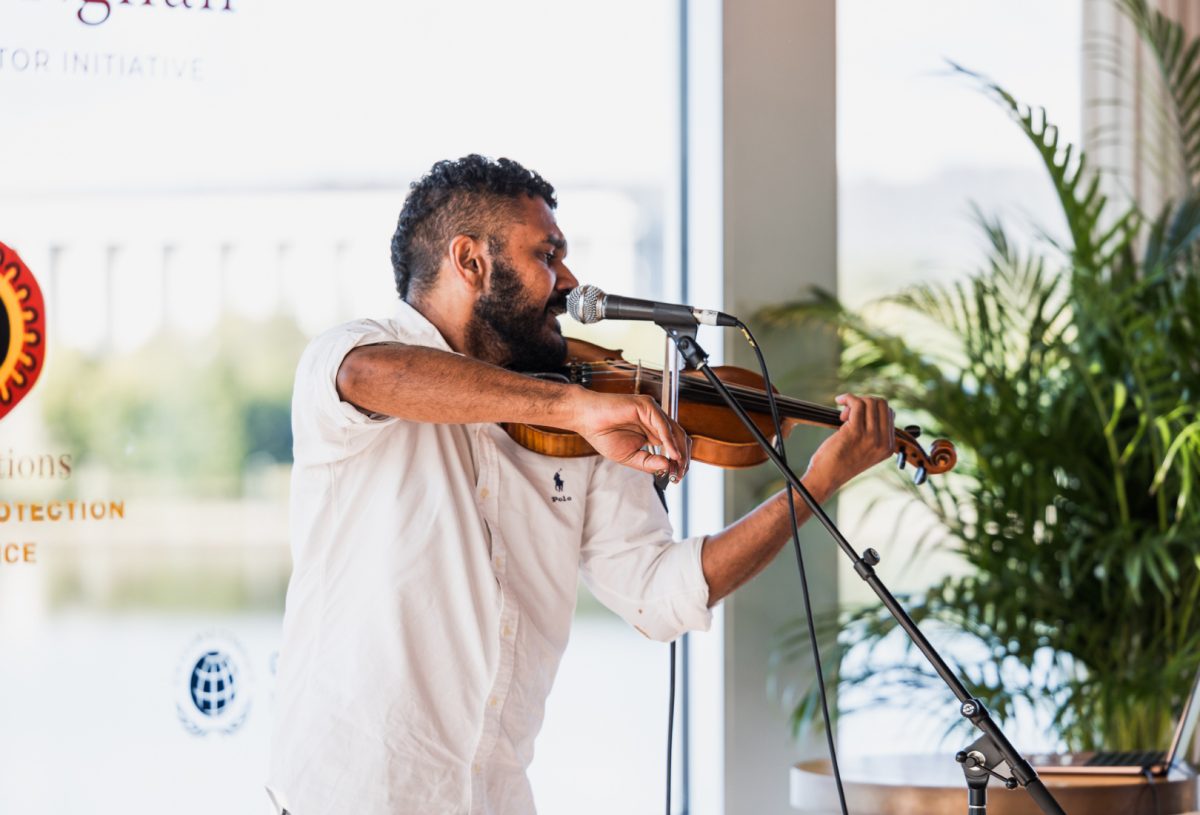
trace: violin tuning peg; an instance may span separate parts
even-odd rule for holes
[[[905,432],[915,439],[921,435],[921,428],[916,425],[910,425],[904,428]]]
[[[917,468],[913,475],[913,481],[915,485],[919,486],[923,484],[926,480],[927,475],[925,467],[922,466]]]
[[[906,455],[904,451],[900,451],[896,457],[896,465],[900,470],[904,470],[906,465]]]

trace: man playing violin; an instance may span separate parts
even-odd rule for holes
[[[299,363],[293,405],[294,454],[291,503],[293,573],[289,584],[277,684],[269,790],[280,811],[301,815],[424,813],[533,813],[534,805],[526,775],[547,696],[568,636],[580,576],[597,598],[648,637],[665,641],[709,627],[712,606],[770,564],[791,535],[787,501],[782,491],[722,531],[677,542],[652,484],[655,473],[681,480],[689,465],[689,439],[648,396],[607,394],[521,374],[561,368],[566,348],[557,320],[576,281],[566,264],[567,241],[555,222],[555,191],[544,179],[513,161],[472,156],[438,163],[409,191],[391,247],[399,303],[392,319],[355,321],[313,340]],[[817,449],[802,480],[819,501],[894,451],[893,414],[882,399],[839,396],[844,424]],[[550,426],[581,434],[601,455],[563,460],[520,448],[499,426],[502,421]]]

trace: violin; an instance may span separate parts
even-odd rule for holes
[[[678,422],[692,439],[692,459],[724,468],[739,469],[755,466],[767,460],[767,454],[700,371],[680,371]],[[580,339],[567,338],[568,359],[563,373],[534,375],[580,385],[596,392],[649,395],[661,402],[662,371],[623,359],[621,350],[611,350]],[[914,482],[921,485],[928,475],[946,473],[954,467],[958,456],[952,443],[944,439],[935,440],[927,453],[917,440],[921,431],[917,425],[895,430],[898,468],[914,465]],[[709,369],[726,385],[750,415],[759,430],[774,442],[774,428],[763,378],[755,372],[735,366],[720,366]],[[578,457],[597,453],[580,435],[565,430],[525,424],[505,423],[502,427],[519,445],[538,453],[555,457]],[[798,424],[837,428],[841,425],[840,408],[830,408],[783,396],[776,396],[784,438]]]

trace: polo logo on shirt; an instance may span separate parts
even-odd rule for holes
[[[562,493],[565,487],[565,483],[561,476],[561,469],[553,474],[555,493]],[[572,496],[557,495],[550,496],[552,503],[563,503],[572,501]]]

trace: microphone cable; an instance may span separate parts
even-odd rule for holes
[[[673,749],[675,701],[676,691],[677,640],[672,640],[669,644],[669,683],[668,706],[667,750],[666,763],[666,815],[672,815]],[[661,484],[656,480],[654,486],[659,499],[665,511],[669,512],[665,491],[665,483]],[[684,793],[686,805],[687,797],[687,791],[685,787]],[[686,740],[686,728],[683,736]],[[685,782],[686,780],[686,762],[685,764]]]
[[[1146,780],[1152,795],[1153,804],[1153,808],[1155,815],[1162,815],[1162,811],[1157,788],[1157,782],[1149,767],[1142,767],[1142,773]],[[1172,764],[1168,764],[1164,779],[1168,775],[1173,765],[1173,761]]]
[[[801,585],[810,643],[815,666],[830,761],[842,815],[848,815],[845,797],[837,756],[834,734],[831,721],[823,672],[809,589],[799,535],[799,529],[795,516],[795,498],[791,485],[785,485],[792,528],[792,536]],[[767,365],[760,348],[748,326],[739,319],[735,323],[755,353],[763,379],[773,422],[776,442],[775,447],[781,459],[786,463],[786,456],[781,420]]]
[[[676,641],[673,640],[669,645],[670,658],[669,681],[668,714],[667,748],[666,787],[666,815],[672,815],[672,784],[673,780],[672,765],[676,677],[676,666],[677,648]],[[688,715],[685,710],[684,715]]]

